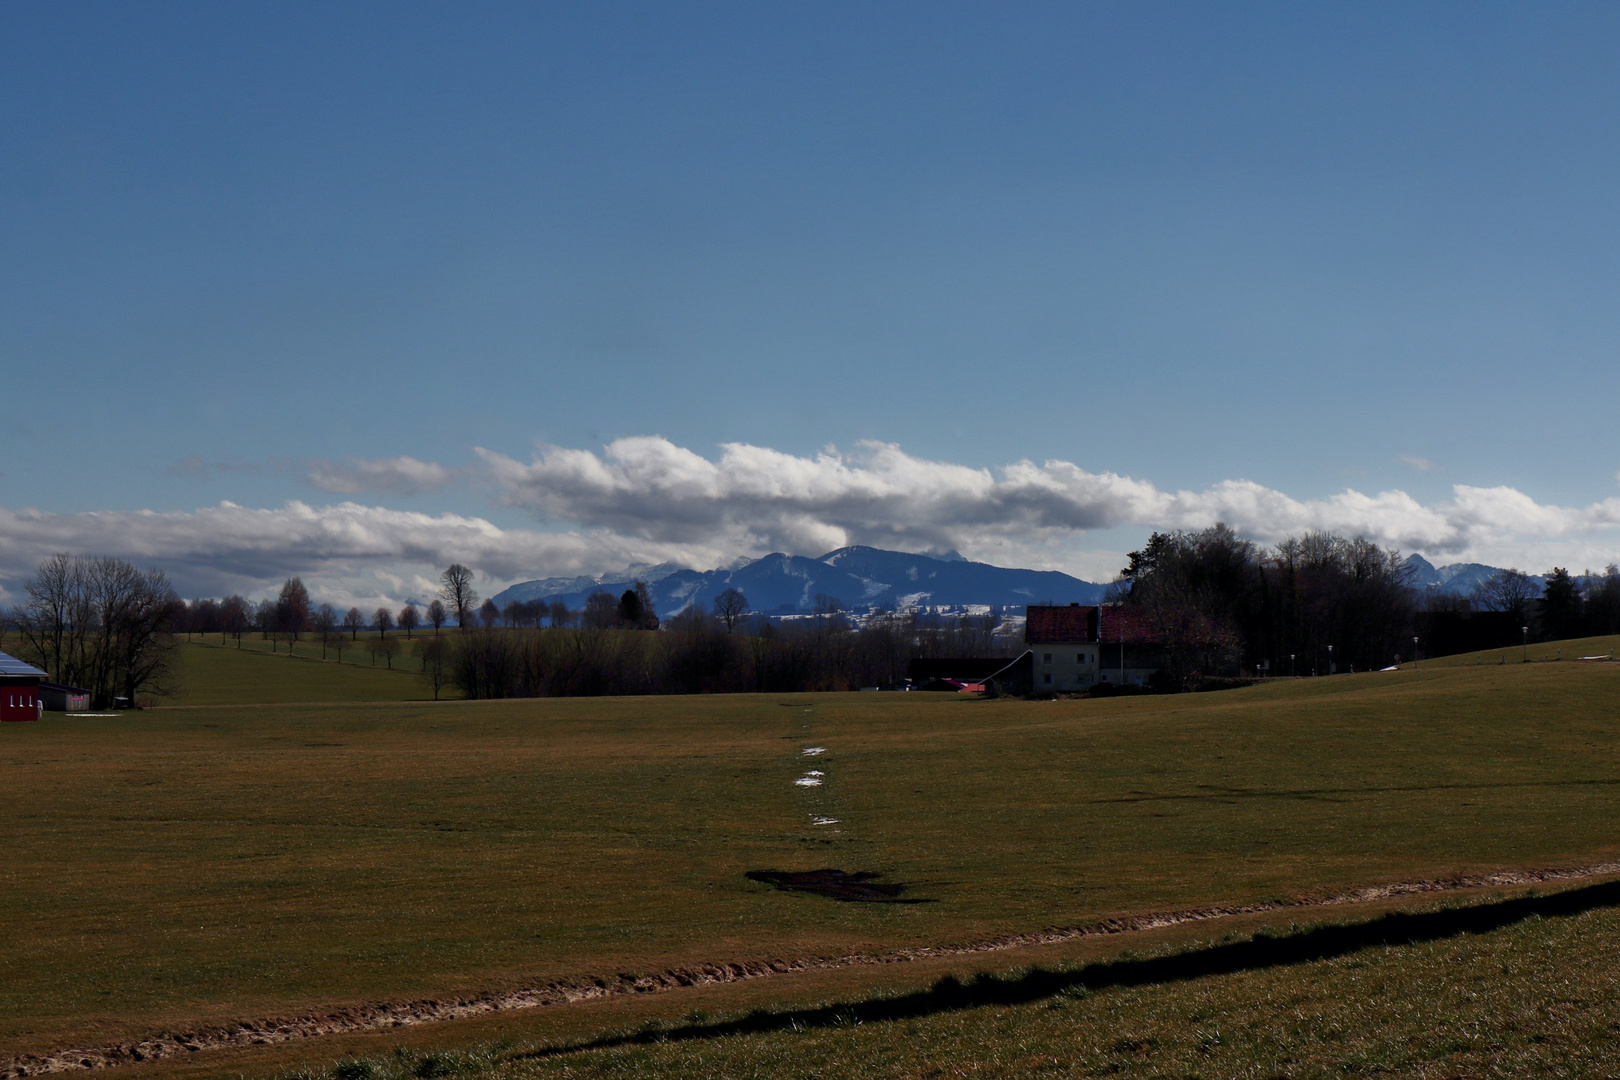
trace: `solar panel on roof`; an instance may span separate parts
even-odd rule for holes
[[[45,677],[47,673],[35,667],[4,653],[0,653],[0,676],[32,676]]]

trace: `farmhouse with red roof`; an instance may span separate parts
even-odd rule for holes
[[[1025,642],[1032,655],[1035,691],[1086,691],[1100,683],[1142,686],[1161,666],[1162,642],[1141,609],[1115,605],[1092,606],[1072,604],[1065,606],[1030,605],[1026,611]]]

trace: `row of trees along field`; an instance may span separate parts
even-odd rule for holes
[[[896,684],[904,679],[910,659],[921,656],[1013,656],[1022,641],[997,634],[997,615],[945,617],[915,612],[876,612],[855,625],[826,597],[815,614],[782,622],[718,608],[709,612],[690,607],[665,620],[656,634],[621,619],[616,628],[586,623],[542,629],[478,627],[450,638],[447,679],[466,696],[476,698],[618,694],[827,691]]]
[[[1444,623],[1439,615],[1478,615],[1487,634],[1480,647],[1519,642],[1523,632],[1538,641],[1620,632],[1620,570],[1610,565],[1604,574],[1576,578],[1563,568],[1552,569],[1540,594],[1529,576],[1517,570],[1499,571],[1468,598],[1419,592],[1410,585],[1410,569],[1398,553],[1361,538],[1348,539],[1324,532],[1310,532],[1266,550],[1240,537],[1223,524],[1198,532],[1154,533],[1142,549],[1131,554],[1113,599],[1143,609],[1165,645],[1163,680],[1169,688],[1181,688],[1203,675],[1315,673],[1383,667],[1421,651],[1425,632]]]
[[[902,680],[912,657],[1013,655],[1019,643],[996,633],[1001,614],[947,617],[925,612],[877,613],[854,625],[831,596],[817,596],[813,615],[781,623],[750,612],[746,596],[732,588],[720,593],[708,611],[690,609],[661,621],[644,581],[616,596],[599,590],[576,611],[559,602],[515,601],[500,609],[490,600],[479,604],[470,571],[458,564],[445,569],[439,596],[422,611],[414,604],[365,612],[314,603],[300,578],[288,578],[276,598],[255,604],[239,596],[183,604],[174,626],[187,634],[219,634],[224,642],[252,633],[288,648],[306,638],[341,662],[344,649],[359,643],[389,668],[417,628],[431,628],[432,636],[412,649],[409,659],[438,694],[448,686],[474,698],[646,693],[816,690],[892,684]],[[440,629],[452,625],[460,632],[440,636]]]

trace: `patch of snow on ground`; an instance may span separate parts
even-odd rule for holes
[[[794,780],[795,785],[804,787],[819,786],[823,783],[820,776],[807,776]]]
[[[838,819],[827,817],[814,817],[810,823],[814,826],[819,826],[830,825],[839,823]]]
[[[801,752],[802,756],[814,756],[819,755],[825,752],[825,748],[820,746],[803,749]]]

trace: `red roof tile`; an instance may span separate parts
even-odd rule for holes
[[[1030,644],[1081,642],[1119,642],[1122,631],[1125,642],[1138,644],[1157,643],[1160,639],[1143,609],[1114,605],[1100,607],[1079,605],[1057,606],[1030,605],[1026,610],[1025,642]]]
[[[1096,640],[1097,607],[1081,605],[1055,606],[1031,605],[1026,610],[1025,643],[1083,642]]]
[[[1125,642],[1141,644],[1160,642],[1161,638],[1152,625],[1147,612],[1141,608],[1114,605],[1101,608],[1101,641],[1121,641],[1121,633]]]

